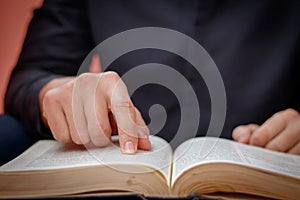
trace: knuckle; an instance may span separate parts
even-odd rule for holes
[[[280,112],[275,113],[274,116],[276,118],[285,120],[289,120],[294,118],[299,117],[299,113],[295,110],[290,108],[285,110],[284,110]]]
[[[51,104],[50,105],[54,103],[57,104],[61,103],[60,102],[60,99],[58,94],[55,89],[53,89],[49,91],[44,95],[43,100],[43,104],[47,105]]]
[[[118,75],[119,74],[113,71],[107,71],[109,72],[104,72],[102,75],[104,79],[112,82],[118,82],[120,80],[120,76]]]
[[[134,107],[132,102],[130,101],[132,100],[125,98],[127,99],[122,99],[120,100],[115,102],[115,106],[119,108],[127,108],[133,111],[134,111]]]
[[[295,110],[290,108],[286,110],[285,109],[285,114],[286,114],[288,118],[294,118],[299,116],[299,113]]]
[[[74,85],[74,81],[70,81],[66,83],[61,87],[58,88],[64,88],[68,91],[72,90]]]
[[[79,75],[76,80],[80,85],[87,85],[90,81],[92,75],[89,73],[84,73],[80,75]]]
[[[98,84],[98,90],[107,95],[108,96],[110,100],[114,95],[114,98],[121,98],[120,95],[120,91],[122,91],[124,85],[120,77],[116,72],[112,71],[108,71],[100,74],[98,76],[99,81],[97,82]]]
[[[258,132],[257,134],[253,134],[251,137],[251,142],[252,140],[253,144],[260,146],[263,146],[267,138],[266,139],[267,130],[268,132],[267,128],[266,130],[263,131],[265,132]]]
[[[134,106],[130,99],[121,99],[123,100],[119,100],[114,102],[113,101],[112,108],[113,113],[119,113],[119,115],[122,114],[122,116],[128,120],[129,120],[128,123],[130,122],[132,124],[136,124],[136,114],[134,108]]]
[[[56,88],[49,91],[44,95],[43,100],[43,104],[46,105],[61,105],[67,102],[70,102],[72,98],[72,90],[68,90],[70,89],[63,87],[59,87],[61,88]]]

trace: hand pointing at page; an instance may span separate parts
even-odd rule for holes
[[[56,140],[64,142],[73,142],[77,144],[85,144],[92,143],[97,146],[101,147],[109,144],[112,133],[118,133],[120,146],[123,153],[135,153],[138,149],[149,150],[151,147],[148,137],[149,131],[140,113],[133,104],[128,94],[127,88],[116,72],[104,72],[99,74],[91,73],[85,73],[77,77],[67,77],[55,79],[51,81],[43,87],[40,93],[39,98],[41,113],[44,119],[44,123],[50,128],[53,135]]]

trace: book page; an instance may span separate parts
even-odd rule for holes
[[[178,176],[190,168],[201,163],[221,162],[234,163],[267,170],[284,174],[295,177],[300,177],[300,156],[277,152],[258,147],[238,143],[230,140],[210,137],[202,137],[191,139],[178,146],[174,153],[174,162],[172,178],[172,185]]]
[[[0,167],[0,171],[17,171],[40,170],[58,169],[62,168],[90,166],[95,165],[106,165],[129,164],[138,164],[151,167],[152,168],[160,171],[167,181],[170,179],[171,164],[172,158],[172,149],[166,141],[156,136],[150,136],[152,147],[150,151],[144,151],[140,150],[134,155],[122,154],[117,142],[110,146],[102,148],[89,146],[88,148],[74,144],[65,144],[52,140],[43,140],[39,141],[14,160]],[[113,166],[118,170],[123,170],[117,168],[117,166]],[[139,173],[134,171],[131,173]]]

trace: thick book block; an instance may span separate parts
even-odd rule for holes
[[[147,197],[186,197],[193,194],[207,197],[236,199],[245,198],[259,198],[296,199],[300,198],[300,156],[287,154],[247,145],[224,139],[208,137],[190,139],[182,144],[173,151],[168,143],[159,137],[151,136],[152,149],[148,151],[139,151],[134,155],[126,155],[121,153],[117,142],[105,148],[99,148],[92,146],[80,146],[72,144],[65,144],[50,140],[39,141],[17,158],[0,168],[0,198],[29,198],[96,195],[115,195],[135,193],[143,194]]]

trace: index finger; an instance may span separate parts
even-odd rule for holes
[[[151,144],[149,138],[149,130],[144,121],[142,117],[140,112],[139,112],[137,108],[135,108],[136,118],[137,125],[138,139],[138,148],[144,150],[150,150],[151,146]]]
[[[103,82],[106,85],[102,87],[107,89],[106,94],[107,101],[108,107],[111,111],[117,124],[119,137],[119,141],[122,152],[129,154],[134,154],[137,150],[138,140],[138,136],[136,119],[136,115],[134,106],[129,96],[127,88],[123,81],[120,78],[117,73],[113,72],[106,72]]]

